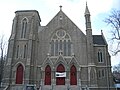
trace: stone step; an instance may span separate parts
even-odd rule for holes
[[[45,85],[41,87],[40,90],[82,90],[81,87],[75,85],[71,86],[65,85]]]
[[[25,86],[23,85],[14,85],[16,86],[11,86],[11,90],[24,90]]]

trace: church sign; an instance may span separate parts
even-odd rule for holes
[[[66,77],[66,72],[56,72],[56,77]]]

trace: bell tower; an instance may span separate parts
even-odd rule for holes
[[[90,13],[86,2],[85,16],[85,20],[86,24],[85,22],[86,26],[86,31],[87,43],[88,57],[88,64],[93,64],[94,63],[93,58],[93,43],[92,30],[91,26]]]
[[[14,86],[14,84],[31,84],[37,82],[35,81],[36,79],[36,62],[38,55],[37,57],[38,48],[37,50],[38,44],[38,29],[40,25],[40,21],[41,21],[38,11],[34,10],[20,10],[15,12],[15,17],[13,21],[13,23],[11,35],[9,40],[9,44],[7,56],[7,60],[8,60],[7,64],[6,69],[8,69],[4,77],[6,78],[6,82],[10,81],[9,82],[9,85]],[[19,75],[21,74],[21,79],[20,79]],[[18,74],[19,72],[20,74]]]
[[[93,86],[97,86],[97,81],[96,80],[97,76],[95,64],[93,56],[94,56],[93,53],[94,52],[93,47],[93,40],[92,31],[91,22],[90,13],[87,5],[87,1],[86,3],[85,16],[85,20],[86,24],[85,22],[86,26],[86,31],[87,45],[87,53],[88,57],[87,55],[88,65],[88,85],[89,87]]]

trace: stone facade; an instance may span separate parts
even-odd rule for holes
[[[92,35],[92,30],[91,26],[90,13],[87,6],[86,4],[85,14],[86,26],[86,35],[69,19],[61,9],[60,10],[54,18],[45,26],[41,26],[40,24],[41,20],[38,11],[34,10],[28,10],[16,11],[15,13],[15,17],[13,21],[13,25],[11,35],[9,41],[8,51],[7,58],[7,62],[5,70],[5,73],[3,81],[3,85],[8,87],[9,90],[21,90],[26,87],[24,86],[31,85],[35,85],[37,89],[38,88],[42,90],[47,90],[51,89],[58,90],[69,90],[67,89],[76,90],[84,90],[88,89],[93,90],[112,90],[113,86],[113,83],[111,69],[111,65],[110,56],[108,52],[108,46],[106,42],[103,34],[99,35]],[[60,76],[56,76],[56,72],[58,75]]]

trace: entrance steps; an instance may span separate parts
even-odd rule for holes
[[[40,90],[82,90],[79,86],[73,85],[74,86],[62,85],[50,85],[52,86],[48,85],[45,85],[41,87]]]
[[[81,87],[74,85],[72,86],[70,86],[70,90],[82,90]]]
[[[67,86],[65,85],[58,85],[54,87],[54,90],[67,90]]]
[[[24,85],[14,85],[16,86],[12,85],[10,90],[24,90],[25,86],[24,88]],[[9,90],[8,88],[7,90]]]

